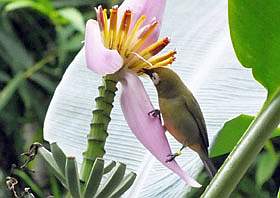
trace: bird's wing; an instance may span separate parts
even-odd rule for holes
[[[192,94],[191,94],[186,97],[185,95],[185,104],[187,109],[190,113],[195,121],[199,129],[200,135],[203,141],[203,143],[205,147],[206,151],[209,146],[209,142],[207,132],[205,121],[203,116],[202,112],[198,103]]]

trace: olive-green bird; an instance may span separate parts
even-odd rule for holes
[[[149,75],[154,84],[157,89],[160,109],[160,111],[156,110],[149,113],[155,116],[160,116],[159,114],[161,113],[164,123],[165,128],[173,135],[175,139],[183,145],[179,152],[176,153],[169,156],[170,158],[166,162],[173,160],[177,156],[181,154],[181,150],[187,146],[196,152],[197,152],[204,164],[211,177],[215,176],[216,170],[214,166],[208,156],[208,150],[209,144],[205,121],[199,105],[193,95],[190,91],[185,85],[180,78],[175,72],[170,69],[166,68],[158,68],[150,70],[145,70],[144,72]]]

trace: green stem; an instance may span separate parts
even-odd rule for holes
[[[247,170],[263,147],[266,141],[271,135],[273,130],[279,125],[280,121],[280,91],[278,91],[269,105],[264,109],[260,113],[253,122],[242,137],[237,145],[234,149],[230,154],[222,166],[205,191],[201,197],[207,198],[228,197],[234,189]]]
[[[96,103],[96,110],[93,111],[93,117],[92,122],[90,127],[90,131],[87,137],[87,148],[83,155],[83,161],[81,169],[81,179],[85,182],[87,181],[91,171],[94,162],[97,157],[103,157],[105,153],[104,145],[105,146],[106,139],[108,135],[107,131],[109,123],[111,120],[110,116],[116,91],[117,91],[117,80],[112,76],[107,75],[107,76],[103,78],[103,85],[99,87],[99,96],[95,99]]]

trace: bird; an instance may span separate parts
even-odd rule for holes
[[[158,67],[160,68],[148,69],[144,69],[143,72],[149,76],[156,88],[158,96],[159,106],[161,108],[152,111],[148,113],[149,115],[162,117],[165,129],[170,132],[175,139],[183,145],[180,150],[174,154],[170,154],[165,162],[170,162],[180,155],[182,150],[186,147],[188,147],[197,153],[202,161],[211,178],[213,178],[216,173],[216,169],[209,156],[208,151],[209,143],[205,121],[200,107],[197,101],[191,92],[176,73],[171,69],[164,67]]]

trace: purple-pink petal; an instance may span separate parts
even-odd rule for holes
[[[155,18],[160,22],[161,22],[163,14],[165,8],[166,0],[125,0],[121,5],[119,8],[119,13],[122,15],[120,15],[121,17],[126,10],[131,10],[133,14],[133,17],[132,24],[134,24],[138,18],[142,15],[144,15],[147,17],[145,22],[144,25],[149,23]]]
[[[167,163],[166,161],[168,154],[171,154],[171,149],[165,134],[165,131],[159,119],[154,117],[148,116],[148,112],[152,111],[154,109],[140,79],[135,75],[129,72],[124,74],[124,79],[120,82],[122,83],[121,104],[122,110],[124,114],[126,120],[128,124],[132,131],[138,139],[159,161],[164,165],[170,169],[183,179],[187,184],[193,187],[200,187],[201,185],[192,178],[181,169],[175,160]]]
[[[102,75],[115,73],[117,71],[123,66],[123,60],[121,56],[119,54],[117,50],[111,50],[104,47],[103,41],[101,35],[99,26],[97,21],[91,19],[89,20],[88,20],[86,24],[85,41],[85,49],[86,63],[88,68],[92,70],[96,73]]]
[[[146,25],[150,23],[154,20],[158,21],[159,23],[158,27],[155,31],[149,38],[147,42],[146,41],[145,46],[149,45],[158,40],[160,29],[162,19],[166,3],[166,0],[125,0],[121,5],[119,9],[119,16],[122,16],[126,10],[131,10],[133,14],[132,21],[131,25],[134,25],[136,21],[140,16],[144,15],[147,17],[143,25]],[[119,17],[119,21],[120,19],[122,17]]]

